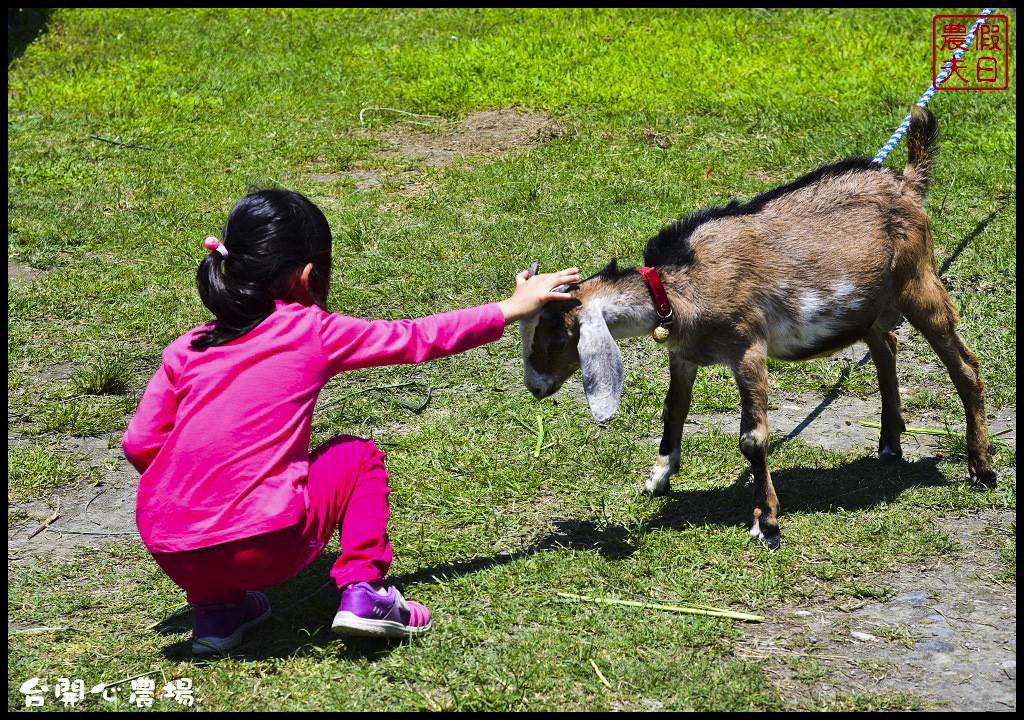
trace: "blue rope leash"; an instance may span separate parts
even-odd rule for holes
[[[951,58],[942,68],[933,83],[916,104],[920,107],[926,107],[928,103],[941,85],[949,77],[956,63],[968,49],[980,27],[993,12],[995,8],[986,8],[980,14],[979,18]],[[912,115],[908,115],[889,140],[873,159],[873,163],[882,163],[891,150],[897,145],[909,127]]]

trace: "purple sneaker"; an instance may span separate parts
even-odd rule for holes
[[[381,595],[367,582],[350,584],[342,591],[340,607],[331,627],[336,634],[372,637],[403,638],[427,632],[431,627],[430,611],[418,602],[406,600],[396,588],[388,586],[386,594]]]
[[[194,654],[205,654],[227,651],[241,644],[244,631],[265,622],[270,617],[270,603],[266,595],[256,591],[248,591],[243,603],[231,603],[193,606],[193,639],[192,650]]]

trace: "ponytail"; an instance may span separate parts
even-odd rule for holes
[[[224,230],[224,243],[208,237],[205,245],[210,251],[200,264],[197,273],[197,286],[201,300],[216,318],[191,343],[192,349],[200,351],[230,342],[250,332],[275,310],[275,299],[290,300],[291,285],[297,272],[310,262],[315,268],[310,277],[310,292],[318,305],[325,306],[330,274],[331,239],[329,226],[321,211],[302,195],[289,191],[271,190],[250,194],[238,202],[230,214]]]
[[[273,297],[268,290],[253,283],[233,283],[225,274],[223,266],[228,262],[215,252],[209,254],[202,262],[197,272],[197,284],[201,300],[214,315],[215,321],[200,333],[191,343],[192,350],[202,350],[230,342],[248,333],[273,312],[275,306]]]

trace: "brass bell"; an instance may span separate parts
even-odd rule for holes
[[[652,336],[655,342],[662,343],[666,342],[668,340],[670,333],[669,329],[664,326],[658,326],[652,331]]]

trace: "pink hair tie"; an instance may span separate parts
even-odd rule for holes
[[[211,252],[217,251],[225,258],[227,258],[229,254],[226,248],[216,237],[211,236],[204,239],[204,247]]]

